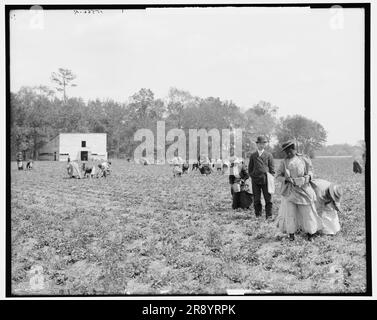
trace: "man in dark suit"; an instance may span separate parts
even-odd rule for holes
[[[259,136],[256,142],[257,146],[257,150],[251,154],[248,168],[249,174],[252,180],[252,187],[254,198],[254,205],[255,213],[257,217],[261,216],[262,211],[261,196],[262,191],[265,200],[266,206],[265,208],[266,212],[266,219],[272,218],[272,203],[271,194],[268,193],[267,178],[267,171],[273,175],[275,174],[273,159],[272,154],[264,150],[266,145],[267,141],[265,137]]]

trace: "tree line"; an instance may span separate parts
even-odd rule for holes
[[[289,139],[295,138],[298,142],[301,151],[311,156],[326,142],[327,133],[321,124],[317,122],[299,115],[277,118],[278,107],[266,101],[261,101],[251,106],[244,112],[233,101],[224,101],[217,97],[208,97],[204,98],[193,96],[190,92],[171,87],[164,99],[156,98],[154,94],[150,89],[142,88],[137,92],[130,96],[127,102],[118,102],[111,99],[102,100],[98,99],[86,101],[79,97],[68,97],[66,89],[76,77],[68,70],[60,68],[58,73],[52,73],[52,81],[57,85],[56,90],[63,93],[62,98],[58,97],[56,92],[47,86],[23,87],[17,92],[11,92],[10,124],[11,132],[11,152],[13,158],[19,151],[23,152],[25,157],[38,159],[38,149],[59,133],[81,132],[107,133],[108,140],[107,144],[109,157],[120,158],[132,157],[134,149],[141,143],[134,140],[134,134],[138,129],[147,128],[155,132],[157,121],[165,121],[166,132],[173,128],[183,129],[187,134],[189,129],[226,129],[243,128],[243,156],[247,157],[254,148],[257,135],[265,135],[271,142],[268,147],[275,157],[281,157],[280,147],[281,143]]]
[[[363,141],[357,141],[359,142],[355,145],[345,144],[337,144],[326,146],[321,147],[320,149],[316,151],[316,156],[351,156],[356,158],[361,157],[361,156],[365,150],[365,142]]]

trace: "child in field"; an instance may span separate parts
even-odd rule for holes
[[[17,163],[18,170],[23,170],[23,161],[22,160],[18,160]]]
[[[18,170],[23,170],[23,157],[21,152],[20,151],[17,155],[17,164]]]

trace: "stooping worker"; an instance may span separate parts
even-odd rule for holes
[[[181,157],[179,157],[175,156],[172,161],[171,163],[173,166],[173,176],[176,177],[178,176],[179,178],[182,174],[182,166],[183,162]]]
[[[230,157],[230,163],[229,182],[231,186],[232,204],[232,209],[242,208],[246,209],[250,207],[252,203],[253,198],[252,197],[252,191],[250,178],[246,167],[242,164],[241,164],[240,160],[235,157]]]
[[[295,232],[301,229],[307,234],[307,240],[312,241],[313,235],[318,231],[322,229],[322,223],[315,206],[316,195],[310,184],[310,180],[313,179],[313,168],[310,158],[296,152],[296,144],[294,140],[290,140],[282,145],[282,150],[287,155],[281,162],[276,177],[282,186],[281,191],[282,198],[279,210],[279,214],[277,220],[277,225],[282,232],[289,234],[289,238],[293,241]]]
[[[100,170],[100,175],[104,177],[105,177],[110,174],[111,162],[109,161],[106,161],[102,162],[102,163],[98,165],[98,167]]]
[[[182,168],[182,174],[188,174],[189,166],[189,164],[185,161],[183,161]]]
[[[199,169],[199,160],[194,160],[192,163],[192,171],[194,171],[195,169],[195,171]]]
[[[33,160],[31,159],[27,162],[26,169],[28,170],[32,170],[33,166]]]
[[[96,173],[96,167],[94,163],[93,162],[91,163],[86,163],[88,164],[83,163],[82,166],[82,167],[84,178],[89,177],[87,178],[98,177]]]
[[[78,163],[74,161],[68,163],[67,168],[68,175],[72,178],[76,178],[81,179],[81,171]]]
[[[312,179],[311,184],[316,194],[316,208],[318,213],[322,220],[322,224],[323,228],[321,230],[323,234],[334,235],[341,230],[338,216],[338,212],[340,212],[340,201],[343,194],[342,190],[340,186],[332,183],[323,179]]]
[[[209,158],[205,156],[201,157],[199,165],[199,170],[201,173],[202,174],[207,175],[211,174],[212,170],[210,164]]]
[[[354,159],[353,164],[353,172],[356,173],[362,174],[362,167],[360,163],[357,159]]]

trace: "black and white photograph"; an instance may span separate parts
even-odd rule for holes
[[[117,296],[125,297],[226,296],[312,296],[371,295],[370,125],[369,34],[369,7],[368,3],[314,5],[304,2],[295,4],[187,4],[151,3],[147,5],[11,5],[6,8],[8,79],[7,106],[7,226],[9,262],[7,291],[10,297]]]

